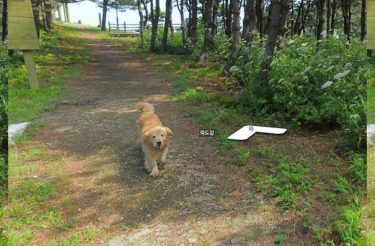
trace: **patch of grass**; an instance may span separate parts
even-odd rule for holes
[[[285,234],[283,233],[277,233],[276,237],[275,238],[275,244],[278,245],[286,245],[286,241],[287,239]]]
[[[201,102],[207,99],[208,98],[208,94],[204,91],[202,87],[197,87],[193,89],[189,88],[185,90],[182,94],[176,96],[176,99],[182,101],[199,102]]]
[[[38,114],[47,109],[50,103],[59,99],[67,89],[65,82],[66,80],[78,75],[78,71],[74,64],[83,64],[88,60],[89,54],[89,50],[77,29],[68,26],[54,25],[53,31],[47,34],[42,32],[41,37],[41,49],[36,55],[35,60],[37,68],[37,73],[40,84],[40,89],[30,89],[25,68],[22,55],[18,52],[11,58],[9,70],[9,102],[8,106],[9,118],[9,122],[12,123],[32,121]]]

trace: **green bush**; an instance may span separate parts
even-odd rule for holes
[[[338,126],[345,130],[346,144],[351,146],[362,147],[365,141],[365,134],[366,116],[365,111],[366,89],[366,82],[370,74],[370,60],[367,56],[365,45],[354,39],[349,46],[344,39],[326,38],[317,48],[315,38],[303,36],[286,39],[285,47],[276,50],[268,76],[268,85],[260,86],[255,79],[258,72],[263,52],[259,41],[255,41],[254,45],[250,51],[243,48],[241,52],[250,52],[251,62],[245,65],[242,53],[237,63],[230,71],[246,85],[242,97],[242,103],[251,113],[266,115],[276,120],[288,121],[297,126],[305,125],[322,126]]]

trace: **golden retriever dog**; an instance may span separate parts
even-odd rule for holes
[[[140,102],[135,106],[139,110],[143,112],[140,117],[137,121],[138,126],[142,144],[142,148],[145,155],[145,160],[144,164],[147,171],[149,171],[151,176],[157,176],[159,172],[157,164],[157,160],[161,162],[161,164],[165,164],[166,159],[169,147],[170,139],[172,135],[172,132],[170,128],[163,126],[159,118],[155,113],[154,105],[146,102]]]

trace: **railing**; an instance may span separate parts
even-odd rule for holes
[[[125,23],[112,23],[108,22],[108,30],[110,35],[119,35],[123,34],[134,35],[139,34],[140,27],[139,24],[128,24],[124,22]],[[176,31],[180,31],[181,24],[172,24],[174,30]],[[159,23],[159,28],[162,27],[164,27],[164,23]],[[150,24],[145,27],[147,28],[151,28]]]

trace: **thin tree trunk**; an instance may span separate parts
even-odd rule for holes
[[[257,26],[259,33],[260,38],[264,37],[263,36],[264,30],[263,24],[264,8],[264,0],[256,0],[256,14]]]
[[[102,19],[101,30],[104,31],[106,30],[107,11],[108,5],[108,1],[110,0],[103,0],[102,16]]]
[[[295,21],[294,24],[293,28],[292,35],[298,33],[298,32],[300,25],[301,20],[300,20],[302,15],[303,17],[303,12],[304,4],[303,0],[301,0],[298,10],[297,16]]]
[[[232,35],[231,50],[230,59],[226,65],[225,64],[224,71],[225,73],[229,73],[230,69],[236,62],[239,54],[240,46],[241,35],[240,28],[240,7],[239,0],[231,0],[232,9],[233,13],[232,31]]]
[[[305,29],[307,17],[308,16],[312,3],[311,5],[311,0],[308,0],[307,3],[307,7],[306,11],[303,16],[302,22],[301,23],[301,27],[299,31],[299,34],[301,34],[301,31],[304,35],[305,33]]]
[[[326,16],[326,32],[327,36],[329,35],[331,30],[330,31],[331,27],[330,24],[331,24],[330,20],[331,14],[331,0],[326,0],[327,15]]]
[[[147,5],[144,0],[140,0],[142,5],[145,12],[144,17],[144,23],[143,25],[144,29],[146,28],[148,20],[149,20],[149,14],[148,10]]]
[[[325,0],[318,0],[316,1],[317,7],[317,20],[318,18],[316,33],[316,37],[318,41],[322,39],[322,34],[324,29],[325,13],[325,9],[326,5]]]
[[[161,1],[157,0],[155,2],[156,6],[155,7],[155,12],[153,15],[152,32],[151,38],[150,51],[155,51],[156,49],[156,41],[158,29],[158,25],[160,14],[160,2]],[[151,0],[152,3],[153,0]]]
[[[348,41],[350,41],[351,37],[351,0],[342,0],[342,11],[344,27],[344,32]]]
[[[290,0],[273,0],[271,8],[272,8],[272,13],[268,39],[265,49],[265,53],[261,65],[260,70],[255,80],[263,87],[268,86],[268,72],[270,69],[271,63],[273,59],[274,52],[278,35],[279,35],[287,20],[289,9]]]
[[[363,42],[365,39],[367,34],[366,27],[366,0],[362,0],[361,7],[361,41]]]
[[[332,0],[331,20],[330,19],[331,23],[331,34],[333,34],[335,29],[335,17],[337,6],[337,2],[336,0]]]
[[[32,7],[34,19],[37,35],[39,38],[40,34],[40,25],[39,14],[40,16],[39,11],[39,4],[40,4],[39,0],[32,0]]]
[[[231,4],[229,4],[229,0],[224,0],[225,2],[225,9],[224,13],[225,17],[225,31],[228,37],[231,37],[232,29],[231,31],[232,25],[232,13]]]
[[[1,36],[2,41],[5,41],[7,36],[8,31],[7,26],[7,22],[8,18],[7,17],[8,13],[7,10],[8,0],[3,0],[2,18],[2,38]]]
[[[180,26],[182,34],[182,39],[183,47],[186,47],[187,36],[186,35],[186,29],[184,15],[184,0],[176,0],[176,5],[178,10],[180,14],[180,16],[181,26]]]
[[[197,41],[197,35],[198,11],[198,4],[197,0],[192,0],[192,11],[191,28],[191,37],[190,35],[193,45],[195,45]]]
[[[70,16],[69,12],[68,3],[63,3],[64,8],[65,20],[67,23],[70,23]],[[103,1],[107,1],[108,4],[108,0],[105,0]]]
[[[137,0],[137,4],[139,16],[140,21],[139,22],[140,35],[141,41],[140,46],[143,47],[144,47],[144,20],[141,4],[141,0]]]
[[[215,37],[216,33],[217,35],[218,21],[217,19],[218,15],[218,9],[220,4],[220,0],[214,0],[213,10],[212,25],[211,33],[212,37]]]
[[[163,36],[162,41],[161,48],[161,52],[165,52],[167,48],[168,36],[168,29],[169,29],[171,24],[172,6],[172,0],[166,0],[166,13],[165,19]]]
[[[212,30],[212,18],[213,4],[213,0],[207,0],[205,5],[203,18],[205,27],[204,41],[199,60],[200,64],[201,63],[206,61],[208,57],[208,51],[212,49],[213,44],[212,33],[211,28]]]

